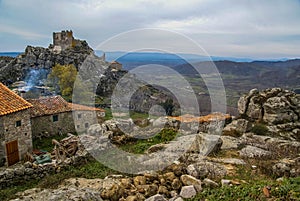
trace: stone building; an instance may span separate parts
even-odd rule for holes
[[[32,151],[32,133],[30,121],[30,109],[32,105],[21,97],[19,96],[4,85],[0,82],[0,162],[0,166],[5,164],[12,165],[16,163],[23,158],[26,153]]]
[[[91,107],[75,104],[69,103],[60,96],[53,96],[49,97],[42,97],[38,99],[34,99],[28,100],[33,106],[31,113],[32,134],[34,138],[49,137],[53,135],[78,132],[78,133],[86,131],[89,127],[91,125],[102,121],[105,115],[105,111],[103,109]]]

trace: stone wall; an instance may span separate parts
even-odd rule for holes
[[[32,134],[33,138],[50,137],[59,134],[74,133],[76,132],[81,133],[86,131],[92,125],[97,123],[101,123],[105,114],[104,112],[84,111],[77,111],[73,112],[69,112],[61,113],[53,115],[49,115],[31,118],[32,130]],[[58,121],[53,122],[53,116],[58,115]]]
[[[12,169],[13,168],[8,168],[2,171],[0,171],[0,189],[2,189],[13,186],[20,183],[33,179],[37,179],[42,178],[48,175],[54,174],[71,165],[77,165],[86,163],[90,157],[88,153],[89,152],[84,151],[81,153],[76,155],[71,158],[67,158],[69,159],[64,162],[65,163],[57,164],[54,160],[53,163],[49,163],[41,165],[38,165],[28,162],[16,168]]]
[[[38,117],[35,117],[31,119],[32,128],[32,132],[33,138],[48,137],[59,134],[71,133],[75,133],[75,125],[74,127],[72,112],[66,112],[64,113],[58,113],[60,114],[42,116]],[[53,117],[56,115],[58,116],[58,121],[53,122]]]
[[[18,147],[20,159],[22,159],[26,152],[31,152],[32,150],[32,133],[30,121],[30,115],[29,110],[24,110],[22,111],[21,111],[10,114],[0,117],[0,126],[1,146],[0,157],[3,157],[2,158],[6,156],[6,152],[5,147],[6,143],[16,140],[18,140]],[[16,121],[21,121],[21,125],[20,126],[16,126]]]

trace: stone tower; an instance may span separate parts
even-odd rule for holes
[[[53,47],[55,51],[59,51],[59,52],[68,48],[74,46],[74,39],[72,30],[68,31],[69,30],[64,31],[64,30],[60,32],[53,32]]]

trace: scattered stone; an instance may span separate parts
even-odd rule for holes
[[[135,178],[134,176],[133,182],[135,186],[141,185],[145,185],[146,183],[146,177],[144,176],[136,176]]]
[[[219,187],[219,184],[212,180],[207,178],[206,177],[203,181],[203,184],[207,187],[214,188]]]
[[[199,178],[199,174],[198,169],[194,166],[196,165],[193,164],[189,165],[186,169],[188,174],[196,178]]]
[[[157,195],[154,195],[146,199],[145,201],[167,201],[167,199],[163,198],[165,197],[159,194],[155,194]]]
[[[201,192],[202,191],[201,182],[200,180],[195,178],[195,177],[188,175],[182,175],[180,178],[180,179],[183,184],[183,185],[188,186],[193,185],[197,192]]]
[[[189,185],[191,186],[183,186],[180,192],[180,196],[183,198],[193,198],[196,194],[197,193],[193,185]]]

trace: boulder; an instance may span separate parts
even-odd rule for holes
[[[183,186],[180,192],[180,196],[183,198],[189,199],[187,198],[193,198],[197,193],[193,185],[189,185],[191,186]]]
[[[253,146],[247,145],[246,147],[239,151],[240,156],[244,158],[263,158],[268,159],[266,158],[271,158],[272,154],[270,151],[267,151],[263,149]]]

